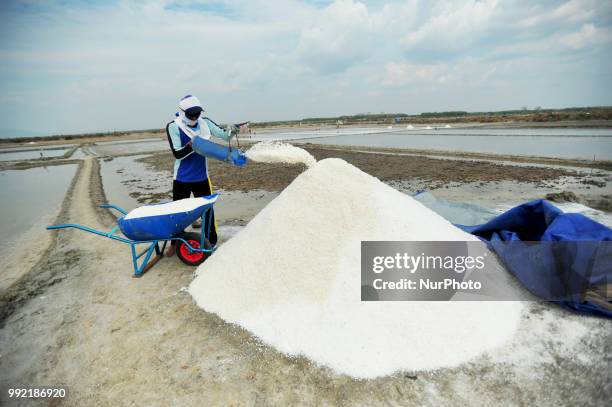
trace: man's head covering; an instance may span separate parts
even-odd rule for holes
[[[179,104],[179,115],[186,124],[190,126],[195,126],[200,115],[203,110],[200,102],[197,97],[191,95],[187,95],[180,99]]]

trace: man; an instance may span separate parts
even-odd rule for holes
[[[175,119],[167,124],[166,129],[167,137],[173,154],[175,158],[173,182],[173,201],[189,198],[193,192],[194,197],[208,196],[213,193],[209,176],[206,157],[195,152],[193,148],[193,139],[197,137],[206,140],[213,136],[229,142],[231,135],[231,128],[226,131],[220,128],[208,118],[200,118],[203,109],[197,97],[188,94],[179,101],[179,111]],[[209,242],[214,246],[217,242],[217,230],[213,212],[210,229]],[[175,254],[175,241],[173,240],[165,255],[169,257]],[[205,216],[204,230],[208,230],[209,217]],[[229,154],[224,156],[225,160],[230,158]],[[232,156],[232,162],[237,165]]]

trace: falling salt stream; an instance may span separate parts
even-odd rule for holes
[[[252,161],[303,163],[309,167],[253,218],[246,227],[225,243],[198,270],[188,290],[199,307],[243,328],[283,353],[294,356],[301,355],[338,373],[360,378],[374,378],[403,370],[414,371],[456,366],[481,354],[497,349],[515,334],[523,307],[521,302],[361,302],[360,241],[366,240],[431,241],[472,241],[476,240],[412,198],[398,191],[340,159],[326,159],[318,162],[306,151],[290,145],[277,143],[259,143],[245,153]]]
[[[248,159],[258,162],[271,163],[282,163],[295,164],[302,163],[309,167],[313,166],[316,162],[315,158],[305,150],[287,143],[275,142],[261,142],[256,144],[245,153]]]

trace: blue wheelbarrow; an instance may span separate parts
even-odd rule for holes
[[[115,209],[123,215],[118,219],[117,224],[109,233],[78,224],[63,224],[47,226],[47,230],[74,228],[105,237],[130,245],[134,272],[134,277],[140,277],[154,265],[163,255],[166,245],[170,241],[177,241],[176,256],[184,263],[191,266],[196,266],[202,263],[215,249],[209,242],[209,238],[212,224],[213,206],[219,194],[214,194],[206,197],[192,198],[159,204],[141,206],[129,212],[115,205],[107,204],[99,206],[102,208]],[[198,219],[208,226],[205,233],[185,232],[186,228]],[[146,245],[145,249],[140,252],[136,248],[140,245]],[[115,234],[120,230],[123,236]],[[152,260],[153,252],[155,256]]]

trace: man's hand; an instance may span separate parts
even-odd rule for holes
[[[235,149],[231,151],[230,157],[232,164],[238,167],[240,167],[244,166],[247,162],[247,158],[245,154],[240,150],[239,149]]]

